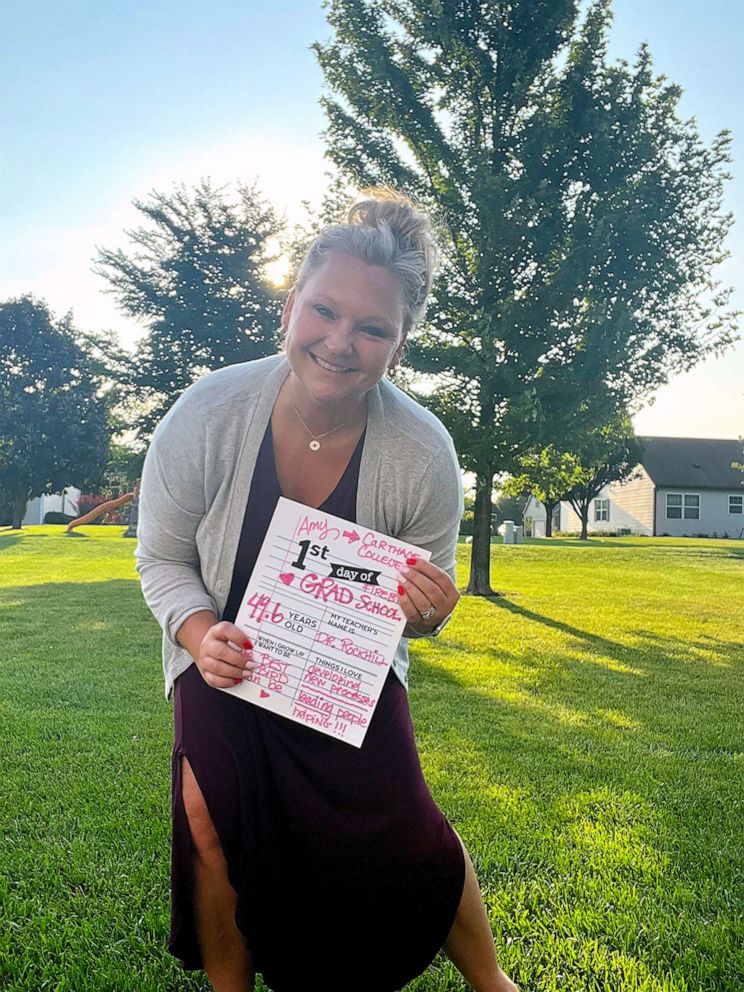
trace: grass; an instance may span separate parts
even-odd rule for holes
[[[434,796],[469,848],[478,873],[502,965],[529,992],[739,992],[744,986],[744,828],[742,814],[744,759],[744,545],[734,541],[651,539],[564,540],[493,547],[493,582],[501,597],[463,600],[441,640],[412,648],[410,700],[424,772]],[[0,531],[0,732],[3,785],[0,862],[0,985],[9,992],[158,992],[210,988],[203,973],[184,974],[168,955],[171,707],[163,699],[158,629],[141,599],[132,562],[133,542],[121,539],[122,528],[85,527],[86,540],[65,538],[61,527]],[[447,992],[467,987],[442,954],[406,992]],[[459,547],[461,585],[466,583],[468,550]]]

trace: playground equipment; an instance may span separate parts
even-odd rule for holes
[[[71,533],[77,527],[91,523],[109,511],[119,508],[134,499],[135,492],[130,492],[119,497],[100,504],[86,514],[71,521],[67,526],[67,533]]]

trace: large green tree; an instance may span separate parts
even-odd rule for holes
[[[182,391],[206,371],[223,366],[264,356],[276,352],[281,303],[278,292],[265,277],[265,268],[275,255],[282,226],[275,213],[253,186],[239,185],[235,196],[205,180],[191,190],[179,185],[170,193],[153,192],[147,201],[134,200],[147,225],[127,232],[132,245],[131,251],[98,249],[96,271],[105,278],[122,311],[145,325],[146,333],[138,347],[133,378],[141,408],[135,422],[141,438],[145,440]]]
[[[73,326],[70,314],[56,322],[44,303],[27,296],[0,303],[0,486],[12,503],[12,527],[20,527],[29,497],[43,492],[58,491],[71,484],[86,487],[97,483],[105,466],[109,440],[105,400],[101,390],[101,381]]]
[[[343,174],[358,185],[387,183],[402,188],[437,210],[446,256],[427,325],[413,342],[409,359],[421,373],[438,376],[438,388],[429,401],[451,429],[463,466],[477,475],[470,593],[489,593],[489,521],[493,475],[514,470],[520,454],[544,442],[566,447],[575,411],[601,394],[611,397],[608,413],[642,402],[671,376],[731,343],[736,318],[712,275],[731,219],[720,210],[730,138],[723,132],[706,147],[692,122],[678,117],[679,88],[653,74],[650,52],[641,46],[635,64],[607,64],[606,37],[611,14],[609,0],[594,2],[580,23],[575,0],[514,0],[479,4],[468,0],[330,0],[325,4],[333,37],[314,46],[330,92],[326,97],[328,154]]]

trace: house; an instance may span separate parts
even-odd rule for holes
[[[67,487],[62,493],[42,494],[29,500],[22,522],[22,526],[42,524],[46,513],[51,512],[60,512],[76,517],[78,510],[78,502],[82,492],[76,487]]]
[[[639,437],[644,452],[641,461],[627,481],[608,485],[591,504],[588,526],[589,533],[622,533],[651,536],[694,536],[699,535],[738,538],[744,537],[744,473],[731,467],[733,462],[744,462],[742,441],[736,440],[659,437]],[[580,518],[565,500],[556,509],[553,520],[553,531],[578,532],[581,527]],[[531,496],[525,508],[525,524],[530,517],[533,536],[545,536],[545,508]]]

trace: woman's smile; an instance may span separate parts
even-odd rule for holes
[[[333,373],[346,373],[356,371],[355,368],[347,365],[335,364],[323,359],[311,351],[309,353],[312,359],[322,368]]]

